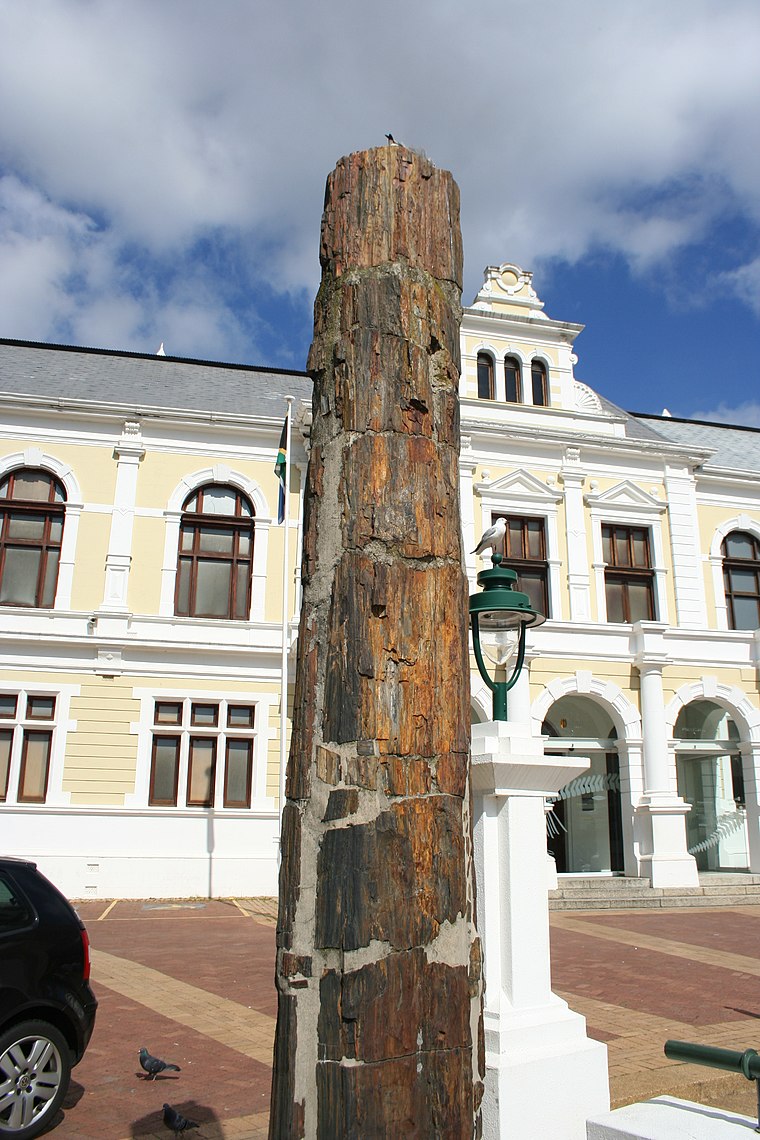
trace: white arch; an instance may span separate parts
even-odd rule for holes
[[[65,519],[62,537],[57,586],[53,609],[60,610],[70,609],[76,549],[80,516],[84,505],[81,488],[71,466],[60,461],[54,456],[33,446],[22,452],[13,453],[0,459],[0,481],[14,470],[24,467],[46,470],[62,483],[66,492]]]
[[[737,530],[747,531],[760,540],[760,523],[745,514],[740,514],[719,524],[716,528],[710,545],[710,557],[723,558],[721,546],[728,534]]]
[[[24,451],[5,456],[0,461],[0,481],[14,470],[24,467],[31,468],[40,468],[48,471],[53,475],[63,484],[66,491],[67,506],[72,505],[81,509],[83,505],[82,492],[71,466],[62,462],[55,457],[37,448],[29,448]]]
[[[590,673],[580,671],[571,676],[550,682],[539,697],[532,703],[531,720],[534,733],[540,734],[545,720],[553,704],[562,697],[571,695],[586,696],[605,708],[613,721],[620,741],[637,743],[641,741],[642,729],[641,718],[638,710],[619,687],[612,683],[595,677]]]
[[[273,522],[266,497],[258,484],[243,474],[222,464],[216,464],[183,477],[174,489],[169,499],[164,515],[166,522],[164,551],[161,574],[160,616],[174,616],[174,605],[180,526],[183,504],[191,493],[207,483],[218,483],[233,486],[253,502],[255,517],[255,535],[253,553],[251,607],[248,620],[264,621],[269,529]]]
[[[754,743],[760,743],[760,710],[754,706],[745,692],[740,687],[719,683],[715,677],[705,676],[695,681],[687,683],[680,687],[665,709],[665,721],[670,737],[674,735],[675,724],[683,708],[694,701],[702,699],[713,701],[728,711],[736,722],[743,740]]]
[[[493,713],[493,699],[491,691],[479,675],[476,677],[471,674],[471,705],[477,713],[480,722],[491,721]]]
[[[214,483],[231,485],[251,499],[254,505],[257,524],[262,521],[272,521],[266,497],[258,484],[243,474],[222,464],[217,464],[183,477],[172,492],[167,505],[167,512],[181,511],[185,501],[192,492],[205,484]]]

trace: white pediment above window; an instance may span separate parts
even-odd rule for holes
[[[490,501],[498,500],[521,506],[544,507],[552,506],[562,500],[563,494],[551,488],[531,473],[522,468],[492,482],[482,482],[476,485],[476,490]]]
[[[659,514],[666,510],[666,504],[651,494],[643,490],[630,480],[624,480],[613,487],[599,494],[591,493],[584,496],[585,503],[594,510],[606,511]]]

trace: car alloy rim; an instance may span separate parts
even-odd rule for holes
[[[50,1040],[34,1036],[22,1038],[10,1045],[0,1057],[0,1126],[7,1131],[20,1130],[39,1120],[48,1110],[62,1081],[62,1061],[58,1050]]]

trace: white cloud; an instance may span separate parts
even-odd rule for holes
[[[733,271],[726,271],[719,275],[719,282],[727,287],[756,314],[760,317],[760,256]]]
[[[389,0],[381,6],[347,0],[208,4],[205,0],[36,0],[32,5],[0,0],[0,163],[68,219],[85,219],[86,233],[21,239],[20,253],[5,226],[2,255],[19,257],[31,278],[39,265],[40,287],[28,286],[27,323],[52,311],[97,338],[97,314],[80,312],[88,294],[77,293],[77,273],[106,292],[99,313],[113,335],[134,337],[151,319],[122,262],[138,255],[144,262],[143,290],[152,295],[159,325],[172,313],[217,310],[202,326],[208,337],[226,335],[235,322],[227,304],[214,299],[214,266],[193,278],[197,294],[168,301],[160,278],[201,246],[240,249],[240,290],[259,283],[299,295],[314,291],[318,278],[318,230],[325,176],[343,153],[381,143],[387,130],[453,171],[461,186],[466,257],[465,300],[472,298],[484,264],[510,258],[529,266],[555,256],[573,261],[598,248],[619,252],[641,271],[701,238],[728,210],[760,224],[760,151],[749,145],[760,111],[760,7],[752,0],[677,0],[611,4],[608,0],[485,0],[471,13],[452,0]],[[748,305],[756,295],[750,257],[744,273],[734,265],[736,293]],[[178,321],[183,337],[198,323]],[[20,305],[2,315],[16,319]],[[123,298],[123,319],[113,312]]]
[[[760,427],[760,403],[750,400],[733,406],[723,403],[707,411],[696,411],[690,414],[690,418],[698,420],[750,427]]]

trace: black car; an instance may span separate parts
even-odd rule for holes
[[[92,1035],[97,1003],[89,984],[90,961],[88,936],[85,927],[68,901],[38,870],[33,862],[0,856],[0,1139],[30,1140],[50,1125],[67,1093],[72,1067],[80,1061]]]

